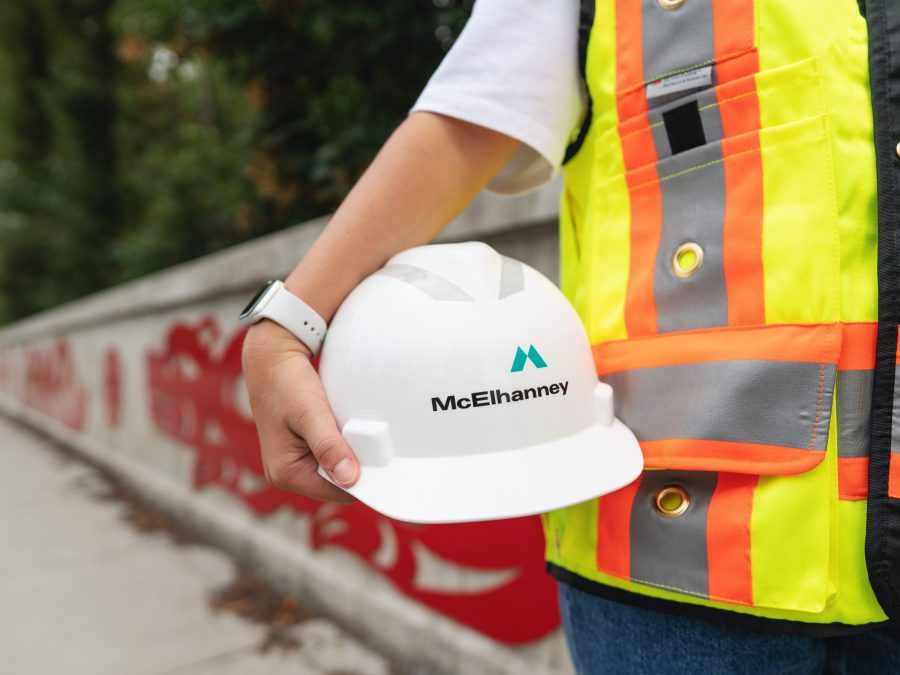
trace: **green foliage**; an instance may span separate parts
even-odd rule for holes
[[[111,0],[77,0],[56,3],[44,0],[36,2],[4,7],[0,23],[4,80],[3,89],[10,92],[3,134],[3,179],[0,183],[0,296],[9,319],[88,293],[117,279],[110,261],[110,237],[120,222],[117,206],[117,170],[112,128],[115,117],[113,37],[103,21]]]
[[[400,122],[467,17],[471,0],[390,0],[377,3],[336,3],[316,0],[31,0],[0,6],[0,84],[6,94],[0,101],[0,320],[10,320],[103,287],[234,244],[334,209],[396,124]]]

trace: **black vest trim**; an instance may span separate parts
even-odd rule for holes
[[[878,600],[886,614],[893,618],[900,616],[900,500],[887,496],[892,434],[898,321],[900,317],[900,262],[898,256],[900,229],[900,159],[897,154],[897,144],[900,140],[900,3],[896,0],[866,0],[865,11],[868,26],[869,64],[873,112],[878,196],[878,271],[879,319],[871,417],[871,442],[869,460],[866,559],[869,578]]]
[[[591,124],[593,103],[587,83],[586,74],[588,44],[595,16],[595,0],[581,0],[580,5],[578,44],[579,71],[588,97],[584,119],[582,121],[577,137],[567,146],[563,161],[563,165],[569,161],[578,151],[581,147]]]
[[[568,584],[580,590],[605,599],[636,607],[688,618],[707,621],[740,629],[766,633],[800,635],[817,638],[838,637],[865,632],[886,625],[890,622],[855,625],[839,623],[811,623],[779,619],[773,619],[705,606],[660,599],[630,592],[593,581],[580,576],[564,568],[548,562],[547,571],[560,582]]]

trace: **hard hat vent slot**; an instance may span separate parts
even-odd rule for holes
[[[520,292],[524,289],[524,269],[521,262],[503,255],[501,258],[501,274],[499,294],[499,298],[501,299]]]
[[[375,272],[375,274],[393,277],[410,285],[426,294],[435,300],[442,301],[451,301],[474,302],[473,298],[461,288],[444,277],[424,268],[407,264],[393,263],[385,266]]]

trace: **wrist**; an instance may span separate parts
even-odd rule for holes
[[[256,324],[266,319],[273,321],[305,345],[311,356],[317,354],[327,330],[327,323],[317,312],[298,296],[287,289],[280,280],[272,280],[260,288],[240,314],[239,321],[246,325]]]
[[[273,320],[263,318],[248,328],[243,347],[244,351],[253,354],[301,354],[312,359],[311,349],[295,335]]]

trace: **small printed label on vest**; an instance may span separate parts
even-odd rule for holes
[[[646,85],[646,95],[647,99],[655,98],[684,91],[712,85],[712,66],[704,66],[699,68],[657,80]]]

